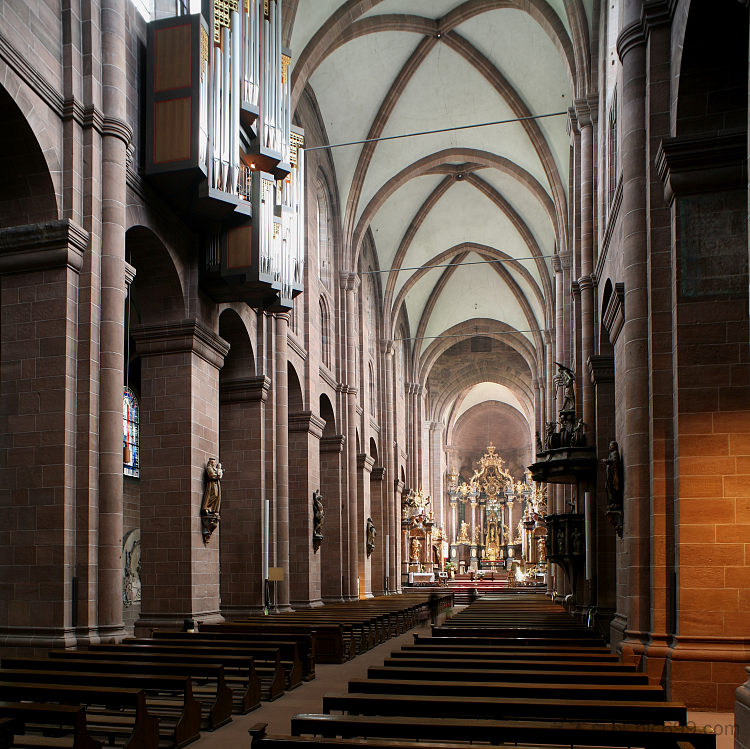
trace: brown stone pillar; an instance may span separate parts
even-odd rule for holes
[[[229,348],[222,338],[193,320],[142,326],[131,331],[141,361],[141,498],[142,592],[141,615],[136,625],[136,632],[146,633],[153,627],[181,627],[185,617],[193,617],[200,621],[219,621],[219,552],[221,525],[204,544],[200,514],[205,484],[205,466],[209,457],[218,455],[219,372]]]
[[[370,513],[377,532],[375,548],[370,558],[371,578],[371,589],[374,596],[385,595],[387,592],[385,584],[387,573],[385,565],[386,547],[388,532],[388,522],[386,516],[386,509],[390,499],[387,489],[386,473],[384,466],[374,466],[370,474]]]
[[[313,511],[312,500],[313,492],[320,489],[320,442],[325,424],[323,419],[309,411],[289,415],[289,454],[290,458],[289,475],[290,569],[290,602],[293,608],[308,608],[322,605],[320,554],[314,553],[312,544],[313,522]]]
[[[102,224],[100,360],[99,469],[98,610],[99,635],[104,641],[124,636],[122,602],[122,576],[123,447],[122,424],[125,275],[126,148],[132,134],[127,122],[125,22],[126,0],[101,0],[103,126],[102,131]]]
[[[581,180],[580,193],[580,275],[578,279],[578,286],[580,290],[580,354],[577,373],[577,382],[581,404],[580,412],[584,421],[587,434],[588,444],[594,444],[595,433],[594,390],[586,366],[588,359],[594,352],[594,312],[593,265],[594,235],[593,211],[594,205],[593,182],[593,127],[596,114],[596,96],[575,101],[580,138],[580,174]]]
[[[221,562],[221,611],[225,618],[230,619],[263,612],[263,597],[262,555],[263,551],[262,527],[265,495],[265,475],[264,466],[266,446],[264,423],[267,398],[271,388],[271,380],[263,375],[221,383],[220,398],[220,459],[223,465],[220,556]]]
[[[627,630],[623,632],[617,617],[613,624],[613,639],[616,644],[624,637],[627,641],[626,649],[636,653],[642,652],[642,642],[649,627],[650,603],[649,581],[650,569],[649,538],[650,510],[649,431],[648,294],[646,215],[646,143],[645,118],[646,78],[646,49],[638,8],[629,6],[632,15],[625,18],[617,46],[622,65],[622,160],[623,170],[622,229],[622,254],[625,296],[624,300],[625,320],[622,334],[625,366],[623,395],[625,418],[622,445],[624,472],[624,543],[618,566],[618,613],[624,616]]]
[[[384,586],[388,594],[395,589],[398,576],[398,558],[394,556],[395,538],[401,532],[396,530],[395,523],[400,523],[400,502],[396,501],[392,491],[390,477],[396,477],[397,463],[394,458],[393,439],[395,432],[393,401],[393,381],[394,345],[392,340],[387,340],[382,345],[385,384],[381,450],[384,472],[382,484],[383,488],[383,536],[382,541],[383,549],[388,548],[388,553],[384,555]]]
[[[72,580],[75,574],[75,386],[75,343],[78,332],[77,308],[79,276],[90,236],[72,221],[56,221],[43,224],[0,229],[0,368],[3,377],[0,392],[0,503],[4,519],[4,531],[0,618],[0,639],[7,650],[17,647],[68,647],[75,644]]]
[[[346,341],[345,346],[346,358],[344,371],[348,385],[346,391],[347,421],[347,463],[348,493],[346,497],[346,503],[348,515],[348,556],[349,560],[347,597],[352,601],[358,598],[358,573],[357,554],[360,530],[357,520],[357,454],[356,450],[357,434],[357,411],[356,358],[358,354],[356,328],[356,293],[360,283],[359,275],[352,272],[348,273],[344,272],[341,276],[341,287],[344,293]]]
[[[319,550],[321,570],[321,599],[328,604],[344,601],[345,578],[348,573],[344,564],[348,536],[347,531],[344,487],[346,486],[345,463],[343,457],[345,438],[342,434],[324,437],[320,440],[320,480],[325,512],[324,539]]]
[[[357,570],[359,585],[360,597],[372,597],[371,557],[366,556],[366,524],[367,518],[371,517],[371,500],[370,493],[371,473],[374,463],[374,459],[365,453],[360,453],[357,457],[357,517],[356,521],[360,540],[357,547]],[[376,527],[376,533],[380,530]]]
[[[278,611],[290,610],[289,527],[289,445],[288,402],[288,374],[287,337],[289,317],[288,313],[281,313],[274,316],[274,397],[276,417],[275,466],[275,505],[273,513],[273,521],[276,533],[275,562],[283,571],[283,580],[276,583],[276,604]]]

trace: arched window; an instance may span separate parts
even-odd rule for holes
[[[331,259],[330,220],[327,197],[322,186],[319,187],[316,201],[317,207],[318,248],[319,278],[322,284],[330,290],[331,274]]]
[[[137,399],[130,388],[125,387],[123,394],[123,474],[130,477],[139,478],[140,470],[139,436],[139,408]]]
[[[331,365],[330,338],[330,324],[327,306],[325,301],[321,296],[320,301],[320,319],[321,341],[321,357],[323,365],[330,369]]]

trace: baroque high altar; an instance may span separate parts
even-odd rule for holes
[[[496,448],[491,441],[468,482],[454,470],[448,475],[448,496],[450,509],[449,544],[449,560],[459,572],[471,569],[512,569],[520,564],[523,569],[527,563],[536,565],[543,562],[543,551],[536,539],[537,525],[541,525],[546,508],[543,490],[535,489],[527,472],[522,481],[516,481],[507,469],[503,458],[496,453]]]

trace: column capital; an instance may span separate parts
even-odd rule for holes
[[[615,376],[615,371],[614,356],[592,355],[587,359],[586,364],[589,372],[592,384],[596,385],[604,383],[614,382]]]
[[[594,288],[594,277],[591,275],[584,275],[578,279],[577,283],[580,291],[583,291]]]
[[[288,432],[307,433],[318,439],[322,438],[324,429],[326,422],[320,417],[310,411],[302,411],[288,416]]]
[[[220,381],[220,386],[219,395],[221,403],[254,402],[264,402],[267,400],[271,386],[271,381],[265,374],[260,376]]]
[[[326,437],[322,437],[320,441],[320,446],[321,452],[328,453],[340,453],[343,451],[343,447],[345,443],[345,436],[341,434]]]
[[[607,305],[603,315],[602,323],[606,330],[609,336],[610,342],[614,345],[624,325],[625,317],[625,310],[624,283],[617,283]]]
[[[116,117],[104,116],[102,119],[102,135],[115,137],[122,141],[126,147],[131,143],[133,136],[133,130],[127,122]]]
[[[566,124],[566,129],[569,136],[576,136],[579,132],[579,125],[577,113],[575,107],[568,107],[568,114]]]
[[[140,356],[152,356],[171,353],[190,352],[219,369],[223,366],[224,360],[229,351],[229,344],[215,333],[194,320],[189,319],[178,322],[173,322],[151,325],[142,325],[133,329],[131,334],[135,342],[136,350]]]
[[[561,270],[565,271],[571,269],[572,259],[572,254],[569,250],[564,252],[558,252],[556,256],[559,260],[561,266]]]
[[[65,219],[0,229],[0,274],[14,272],[41,270],[48,268],[67,266],[78,274],[83,266],[83,257],[89,243],[89,233],[85,229],[69,219]]]
[[[373,458],[366,453],[361,453],[356,456],[357,458],[357,467],[359,470],[363,470],[367,473],[371,473],[375,462]]]
[[[595,118],[592,111],[588,98],[576,98],[574,103],[576,118],[580,129],[592,127]]]
[[[617,52],[621,62],[624,63],[624,57],[632,50],[640,46],[645,46],[646,38],[642,22],[638,21],[630,24],[622,29],[617,39],[616,46]]]
[[[125,281],[126,289],[130,287],[137,273],[136,268],[126,261],[124,263]]]
[[[574,298],[580,298],[581,288],[578,281],[571,281],[571,293]]]
[[[356,272],[346,271],[342,271],[339,275],[339,283],[342,290],[349,291],[356,291],[358,288],[361,282],[360,276]]]
[[[393,356],[395,352],[395,342],[391,339],[387,339],[385,340],[381,340],[380,345],[381,352],[386,356]]]

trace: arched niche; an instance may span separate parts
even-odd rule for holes
[[[244,322],[240,316],[235,310],[228,308],[223,311],[219,318],[219,335],[231,346],[220,373],[220,382],[247,378],[255,375],[255,360],[250,339]]]
[[[6,90],[0,86],[0,130],[7,146],[0,151],[0,172],[2,176],[0,183],[0,228],[56,220],[58,216],[58,207],[52,178],[43,152],[32,128],[24,115]]]

